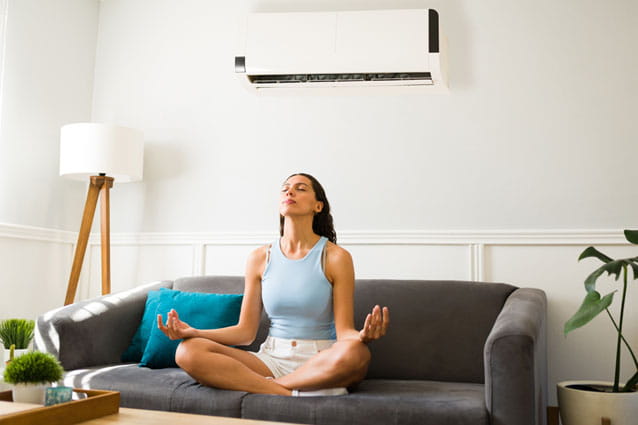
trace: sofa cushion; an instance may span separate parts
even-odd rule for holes
[[[135,333],[132,338],[130,343],[125,352],[123,353],[121,358],[122,362],[139,362],[141,359],[145,349],[152,330],[156,325],[157,321],[156,314],[160,299],[160,290],[148,292],[143,314],[139,325]]]
[[[364,380],[350,395],[321,397],[287,397],[253,394],[247,394],[242,403],[242,418],[289,422],[334,425],[378,424],[389,425],[429,424],[446,425],[488,425],[489,421],[484,399],[484,385],[478,384],[407,380]]]
[[[221,294],[190,292],[185,292],[163,288],[160,291],[160,299],[157,309],[157,314],[162,314],[164,322],[166,322],[166,315],[171,309],[175,309],[182,320],[194,327],[200,329],[214,329],[234,325],[238,322],[243,295],[235,294]],[[156,326],[154,325],[139,366],[147,366],[153,368],[176,367],[175,359],[175,352],[181,340],[171,340]]]
[[[382,339],[370,343],[372,358],[367,377],[372,378],[414,379],[459,382],[484,383],[483,353],[484,343],[506,299],[517,288],[511,285],[494,283],[455,281],[361,280],[357,280],[355,287],[355,320],[357,329],[361,328],[366,315],[375,304],[386,305],[390,309],[391,323],[387,333]]]
[[[200,385],[181,369],[175,368],[158,369],[140,368],[134,363],[111,366],[96,367],[87,369],[78,369],[67,373],[63,380],[64,384],[77,388],[112,390],[120,392],[121,399],[120,406],[125,407],[144,409],[174,411],[233,417],[240,417],[242,398],[247,394],[244,392],[220,390]]]

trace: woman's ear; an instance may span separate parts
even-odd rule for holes
[[[320,201],[318,201],[316,206],[315,208],[315,212],[316,214],[320,213],[323,209],[324,203]]]

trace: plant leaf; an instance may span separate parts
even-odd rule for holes
[[[579,261],[585,258],[595,257],[606,263],[613,261],[613,259],[602,253],[592,246],[586,248],[580,255],[578,259],[578,261]]]
[[[583,302],[576,313],[564,324],[564,334],[566,335],[570,332],[588,323],[611,304],[613,300],[613,296],[616,291],[611,292],[602,298],[598,292],[594,290],[595,291],[588,292]]]
[[[585,283],[585,287],[588,293],[589,292],[595,291],[595,285],[596,281],[602,274],[606,272],[610,275],[615,275],[615,280],[619,280],[618,279],[622,270],[623,265],[630,264],[627,259],[621,259],[619,260],[614,260],[605,264],[593,272],[586,278]]]
[[[638,230],[624,230],[625,237],[630,243],[634,244],[638,244]]]
[[[626,383],[624,387],[623,392],[629,392],[634,390],[634,389],[638,384],[638,370]]]
[[[595,292],[595,285],[597,278],[601,276],[605,271],[602,266],[600,268],[596,270],[587,277],[584,283],[585,283],[585,288],[587,292],[587,293],[594,292]]]

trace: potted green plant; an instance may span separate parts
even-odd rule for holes
[[[564,324],[564,335],[585,325],[604,311],[610,320],[616,335],[615,342],[615,365],[613,382],[579,381],[558,382],[558,399],[561,418],[563,425],[599,425],[602,418],[609,418],[614,425],[631,424],[638,416],[638,361],[632,348],[623,334],[623,326],[625,321],[628,286],[628,269],[631,268],[634,281],[638,278],[638,256],[615,260],[591,246],[581,253],[579,261],[586,258],[596,258],[605,263],[592,272],[584,281],[586,294],[581,305],[574,315]],[[615,276],[616,282],[623,275],[619,317],[615,319],[609,309],[613,301],[616,290],[602,297],[596,289],[596,280],[605,273]],[[620,381],[621,365],[621,349],[627,350],[633,360],[635,371],[624,384]],[[634,245],[638,245],[638,230],[625,230],[624,234],[627,241]]]
[[[18,356],[27,352],[34,335],[35,322],[33,320],[21,319],[8,319],[6,320],[0,321],[0,340],[2,343],[4,350],[3,358],[6,363],[9,359],[9,351],[13,345],[15,349],[14,355]]]
[[[45,388],[62,379],[63,373],[63,368],[57,359],[51,354],[37,351],[33,351],[16,358],[7,364],[3,377],[5,382],[13,385],[12,391],[13,400],[17,402],[29,403],[44,404]]]

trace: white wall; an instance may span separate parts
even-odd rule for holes
[[[142,128],[147,138],[144,182],[117,186],[112,190],[113,287],[120,290],[144,282],[193,274],[241,273],[246,252],[274,236],[277,229],[276,203],[278,186],[287,175],[302,169],[316,175],[324,185],[334,209],[337,231],[354,256],[359,277],[461,278],[500,281],[545,289],[549,300],[548,317],[550,388],[559,380],[570,378],[607,378],[611,375],[612,337],[603,318],[564,339],[561,334],[562,323],[581,303],[582,282],[595,263],[577,264],[578,253],[589,243],[605,244],[612,254],[633,252],[625,246],[619,229],[638,226],[638,200],[632,194],[638,172],[631,162],[638,152],[633,104],[638,94],[638,80],[634,77],[638,56],[630,54],[638,29],[634,24],[638,4],[631,1],[502,2],[498,1],[340,1],[302,0],[218,2],[203,0],[107,0],[100,2],[92,106],[84,108],[89,91],[77,88],[84,70],[63,85],[78,91],[68,101],[43,103],[41,119],[25,130],[49,131],[48,160],[41,160],[47,182],[56,180],[58,123],[89,118],[57,115],[69,108],[95,120]],[[233,57],[237,52],[239,22],[251,10],[318,10],[430,6],[438,9],[449,46],[450,94],[445,96],[348,94],[313,96],[258,96],[242,88],[233,73]],[[12,214],[4,199],[20,199],[5,181],[7,177],[20,182],[26,167],[3,168],[1,193],[0,221],[77,231],[84,187],[67,182],[52,189],[51,206],[20,202]],[[54,237],[59,261],[49,265],[60,298],[70,263],[68,235]],[[99,250],[93,242],[83,273],[80,297],[92,296],[99,285]],[[38,80],[53,91],[57,66],[69,67],[52,58]],[[47,247],[23,248],[37,264],[51,257]],[[20,232],[9,225],[1,241],[12,253]],[[28,289],[14,290],[24,311],[41,312],[26,299]],[[627,336],[638,345],[637,312],[632,312]],[[40,199],[38,185],[29,179],[25,196]],[[27,164],[28,155],[13,144],[9,154]],[[36,24],[31,31],[42,38],[49,33]],[[89,69],[89,57],[81,54],[80,69]],[[71,12],[69,26],[85,22]],[[59,28],[53,33],[70,42],[68,34]],[[66,90],[45,99],[66,99]],[[13,279],[24,285],[23,274],[12,273]],[[31,86],[18,82],[11,84],[26,91]]]
[[[0,128],[0,318],[15,317],[35,318],[37,314],[60,305],[70,267],[74,236],[51,229],[77,229],[86,188],[80,184],[70,184],[58,176],[59,138],[60,126],[70,122],[90,120],[94,65],[98,18],[98,0],[43,1],[39,0],[9,0],[4,43],[5,55],[2,76],[2,110]]]
[[[69,122],[90,120],[90,111],[97,30],[98,0],[69,0],[52,2],[37,0],[8,0],[8,18],[6,23],[0,143],[0,223],[9,223],[57,228],[74,228],[79,222],[80,213],[74,204],[83,202],[84,188],[78,185],[69,187],[68,183],[58,176],[59,138],[60,126]]]
[[[568,1],[504,2],[498,1],[374,1],[287,1],[231,2],[148,0],[106,0],[101,7],[92,118],[140,127],[146,132],[148,158],[144,183],[117,187],[114,193],[113,227],[122,231],[224,231],[273,229],[273,212],[278,185],[287,175],[300,169],[315,173],[324,184],[335,209],[336,226],[343,230],[489,229],[494,228],[613,228],[637,224],[638,198],[630,196],[638,171],[631,163],[638,150],[633,102],[638,96],[638,81],[631,71],[638,66],[638,57],[627,53],[638,32],[631,18],[638,13],[636,2]],[[258,96],[243,89],[233,72],[233,58],[238,49],[240,19],[249,10],[296,10],[369,7],[412,7],[417,5],[438,7],[449,45],[450,89],[449,96],[379,95],[349,96],[336,91],[334,96]]]

